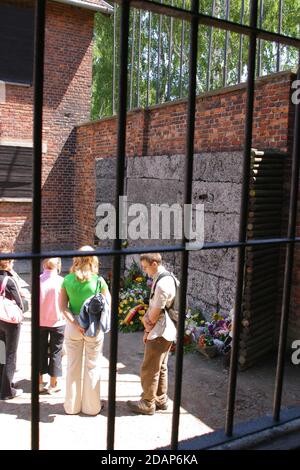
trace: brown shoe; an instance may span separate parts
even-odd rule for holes
[[[127,401],[127,404],[131,411],[135,412],[133,413],[148,415],[153,415],[155,412],[155,405],[149,405],[146,401],[141,399],[141,400],[137,402],[131,401],[132,400]]]
[[[155,404],[156,408],[156,410],[167,410],[169,406],[169,402],[167,401],[163,403],[156,402]]]

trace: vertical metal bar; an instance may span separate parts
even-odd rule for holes
[[[229,31],[226,30],[225,35],[224,55],[224,59],[223,76],[223,87],[226,87],[227,81],[227,55],[228,49],[229,35]],[[230,9],[230,0],[226,0],[226,15],[225,19],[227,20],[229,19]]]
[[[282,8],[283,10],[282,0],[279,0],[279,4],[278,21],[278,34],[281,34],[282,30]],[[277,72],[280,71],[281,59],[280,55],[281,46],[280,42],[278,42],[277,47],[277,59],[276,68]]]
[[[120,225],[119,217],[120,211],[119,196],[124,194],[125,159],[126,145],[126,121],[127,99],[127,83],[128,79],[127,75],[128,57],[129,19],[129,0],[122,0],[121,7],[120,32],[120,65],[119,88],[119,103],[118,122],[117,145],[116,195],[115,203],[116,207],[116,238],[113,244],[113,249],[117,250],[121,250]],[[116,380],[116,370],[118,346],[118,315],[112,315],[109,363],[109,376],[108,409],[107,446],[108,450],[114,450],[115,414]],[[119,255],[114,255],[112,277],[112,312],[118,312],[119,299],[121,258]]]
[[[138,55],[137,74],[137,107],[140,107],[140,75],[141,55],[141,38],[142,14],[142,10],[140,10],[139,21],[139,25],[138,44]]]
[[[243,35],[240,35],[239,44],[239,52],[238,71],[238,83],[242,82],[241,81],[243,65],[243,50],[242,52],[243,46]],[[241,11],[240,23],[243,24],[244,20],[244,11],[245,7],[244,2],[246,0],[242,0]]]
[[[136,11],[134,8],[133,12],[133,16],[132,33],[131,55],[131,64],[130,83],[130,101],[129,106],[130,110],[132,108],[133,90],[133,80],[134,60],[134,53],[135,33],[135,27],[136,15]]]
[[[213,30],[213,29],[214,28],[210,27],[209,33],[209,37],[208,56],[208,64],[207,79],[206,88],[208,92],[210,88],[211,76],[211,66],[212,50]],[[214,16],[215,12],[215,0],[213,0],[212,5],[212,11],[211,16]]]
[[[262,48],[262,44],[263,44],[261,39],[258,39],[258,43],[257,60],[257,75],[258,77],[261,76],[261,62]],[[263,0],[260,0],[259,19],[259,28],[262,28],[263,16],[263,9],[264,7]]]
[[[43,104],[44,57],[45,31],[46,5],[45,0],[41,0],[35,3],[35,30],[34,53],[34,110],[33,133],[33,193],[32,216],[32,254],[39,254],[41,250],[41,205],[42,155]],[[32,301],[31,338],[32,342],[31,359],[31,450],[39,450],[39,344],[39,290],[40,258],[32,258]]]
[[[283,383],[284,365],[287,337],[288,322],[293,268],[294,246],[294,242],[287,244],[283,289],[283,296],[278,349],[276,373],[273,406],[273,420],[278,421],[280,417],[280,411]],[[291,179],[291,188],[289,209],[288,238],[294,239],[296,235],[297,203],[298,199],[299,173],[300,161],[300,103],[295,104],[295,116],[293,140]],[[297,79],[300,80],[300,62],[299,64]]]
[[[147,87],[146,104],[147,108],[149,106],[150,90],[150,64],[151,54],[150,56],[151,50],[151,20],[152,16],[150,11],[149,13],[148,33],[148,58],[147,81]]]
[[[198,41],[198,21],[197,16],[199,9],[199,0],[192,0],[191,12],[196,15],[191,18],[190,42],[189,79],[187,118],[186,151],[185,184],[185,189],[184,204],[191,204],[192,200],[192,186],[191,182],[193,177],[194,143],[195,120],[196,98],[196,85],[197,63]],[[172,427],[171,446],[172,450],[176,450],[178,445],[179,420],[181,397],[182,372],[183,368],[183,343],[185,320],[186,300],[188,273],[188,264],[189,260],[188,251],[186,250],[182,252],[181,263],[181,282],[180,305],[180,316],[177,335],[176,350],[175,384],[174,403],[172,422]],[[183,238],[184,243],[188,242],[188,237],[184,233]],[[189,227],[189,220],[186,225]]]
[[[179,84],[179,96],[181,99],[182,95],[182,82],[183,64],[183,54],[184,44],[185,28],[185,24],[184,20],[182,20],[181,35],[181,40],[180,59],[180,65]],[[185,0],[183,0],[183,9],[185,9]]]
[[[168,74],[167,93],[167,101],[171,100],[170,99],[171,89],[171,64],[173,48],[173,17],[170,17],[170,31],[169,44],[168,63]],[[173,6],[173,0],[171,0],[171,6]]]
[[[156,105],[159,101],[160,85],[160,69],[161,49],[161,40],[162,20],[162,15],[160,15],[159,20],[158,40],[158,48],[157,67],[157,73],[156,92]],[[161,0],[161,2],[162,4],[162,0]]]
[[[247,225],[248,198],[250,171],[251,150],[253,117],[254,94],[255,72],[256,44],[256,34],[252,33],[249,41],[248,64],[247,91],[245,129],[245,144],[243,165],[242,190],[240,216],[239,237],[239,241],[243,243],[246,241]],[[230,367],[229,376],[227,404],[225,432],[230,437],[233,431],[233,422],[237,375],[238,351],[239,342],[240,322],[243,289],[244,277],[245,253],[245,246],[241,246],[238,251],[238,260],[237,283],[235,301],[235,308],[233,326],[233,335]],[[251,0],[250,21],[250,26],[256,28],[257,22],[258,0]]]
[[[117,8],[118,8],[117,4],[114,4],[113,21],[113,70],[112,91],[112,111],[114,116],[116,113],[115,95],[116,77],[116,52],[117,48],[116,39],[116,28]]]

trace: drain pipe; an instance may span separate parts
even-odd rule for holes
[[[82,0],[84,1],[76,0],[53,0],[53,1],[64,4],[72,6],[91,10],[96,12],[100,12],[104,14],[111,15],[113,12],[113,7],[107,3],[103,0],[99,0],[99,4],[92,3]]]

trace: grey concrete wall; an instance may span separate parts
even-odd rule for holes
[[[193,204],[204,204],[204,230],[205,242],[236,240],[238,233],[241,187],[242,152],[219,152],[194,155],[194,175],[192,192],[193,196]],[[236,254],[235,250],[214,250],[210,251],[190,251],[189,260],[189,282],[188,287],[189,305],[193,307],[200,307],[207,319],[215,311],[227,312],[232,308],[235,288],[235,274]],[[185,156],[181,155],[159,156],[134,157],[127,159],[125,190],[129,203],[143,203],[150,209],[151,204],[165,204],[183,203],[184,193],[184,170]],[[114,158],[106,158],[96,160],[97,188],[97,204],[105,202],[114,202],[115,186],[115,172],[116,162]],[[169,240],[154,239],[142,240],[132,240],[128,237],[129,246],[147,246],[151,244],[168,245],[178,241],[173,237]],[[180,277],[180,253],[164,255],[165,264]],[[110,246],[111,242],[98,241],[98,246]],[[137,255],[126,260],[128,266],[133,258],[138,259]],[[128,224],[134,218],[128,217]]]

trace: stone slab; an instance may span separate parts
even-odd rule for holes
[[[242,179],[242,160],[243,156],[241,152],[218,152],[214,153],[194,154],[194,180],[196,181],[225,182],[241,183]]]
[[[217,212],[240,213],[241,186],[237,183],[223,182],[209,182],[195,181],[193,184],[193,204],[204,204],[204,211]]]
[[[164,155],[162,156],[133,157],[127,160],[128,167],[127,168],[127,176],[130,178],[144,178],[170,180],[168,179],[184,181],[184,167],[185,155],[176,155],[168,156]]]

